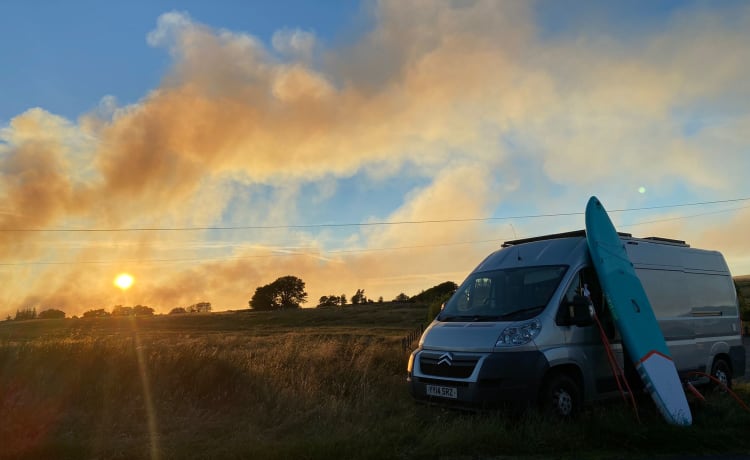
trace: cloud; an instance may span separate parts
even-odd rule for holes
[[[146,38],[149,45],[154,47],[171,46],[176,46],[176,40],[182,34],[184,30],[193,27],[194,24],[188,13],[184,12],[173,11],[160,15],[157,21],[157,28],[148,33]]]
[[[0,149],[0,196],[5,204],[4,212],[0,216],[0,242],[0,254],[20,256],[26,252],[24,242],[34,237],[32,233],[14,231],[21,229],[40,229],[65,218],[67,213],[76,213],[88,207],[88,190],[90,186],[86,181],[86,168],[78,169],[78,164],[88,159],[89,141],[68,121],[37,108],[16,117],[0,133],[3,143]]]
[[[743,195],[750,161],[745,133],[750,129],[748,101],[750,8],[742,5],[717,11],[684,5],[659,27],[628,39],[577,23],[576,29],[551,41],[536,22],[535,4],[520,2],[425,2],[384,1],[372,4],[373,27],[346,44],[327,48],[310,32],[289,28],[274,33],[270,47],[249,33],[208,27],[181,11],[164,13],[146,38],[149,45],[167,50],[174,62],[160,84],[130,107],[118,107],[115,99],[105,96],[97,109],[73,123],[37,108],[19,115],[0,131],[0,190],[0,228],[111,227],[218,227],[227,225],[277,225],[274,231],[137,232],[73,235],[62,233],[1,233],[0,253],[20,261],[106,261],[112,264],[24,266],[22,271],[0,270],[5,305],[15,308],[35,301],[79,311],[112,296],[111,280],[117,270],[138,270],[138,282],[129,295],[163,309],[208,299],[218,307],[239,308],[245,305],[255,287],[292,273],[305,279],[312,297],[366,289],[369,296],[391,298],[400,292],[415,293],[447,279],[458,281],[487,253],[504,238],[581,228],[575,217],[507,222],[472,222],[333,229],[298,228],[302,194],[314,189],[314,206],[336,206],[341,181],[361,178],[373,188],[406,172],[427,183],[409,191],[386,216],[368,210],[367,196],[356,219],[410,221],[581,211],[589,195],[597,194],[613,209],[668,202],[699,201]],[[748,249],[737,229],[748,223],[745,211],[734,211],[725,219],[672,222],[641,228],[723,249],[731,260],[746,261]],[[295,248],[292,255],[274,251],[278,247]]]
[[[272,44],[274,49],[283,55],[291,58],[308,62],[311,61],[316,45],[316,39],[314,33],[297,29],[282,29],[274,33],[272,39]]]

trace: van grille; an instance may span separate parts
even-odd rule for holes
[[[468,378],[473,372],[479,358],[474,356],[466,356],[450,354],[450,359],[444,359],[446,354],[442,353],[438,354],[428,354],[424,353],[420,355],[420,367],[423,374],[433,376],[455,378]]]

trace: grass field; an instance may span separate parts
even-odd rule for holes
[[[750,452],[750,416],[724,394],[713,394],[706,403],[694,404],[694,426],[685,429],[666,425],[647,399],[640,404],[641,424],[620,401],[594,406],[574,422],[560,423],[531,412],[519,417],[499,412],[465,413],[413,403],[405,385],[405,369],[408,352],[401,348],[401,339],[426,319],[426,306],[372,306],[345,309],[256,312],[129,318],[46,320],[0,323],[0,458],[263,458],[318,459],[443,458],[651,458],[664,455]],[[736,388],[747,402],[750,389],[745,383]]]

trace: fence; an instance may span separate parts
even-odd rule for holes
[[[425,325],[421,324],[402,339],[402,347],[404,351],[408,351],[412,349],[413,343],[419,339],[424,331],[424,326]]]

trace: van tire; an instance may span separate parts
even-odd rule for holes
[[[557,373],[549,377],[543,387],[540,396],[540,406],[543,413],[561,419],[570,419],[576,416],[580,412],[582,404],[582,399],[580,385],[572,378],[565,374]]]
[[[722,382],[728,388],[732,389],[732,373],[731,366],[725,358],[721,357],[716,357],[711,370],[711,376]],[[710,383],[709,388],[713,390],[722,388],[713,379]]]

